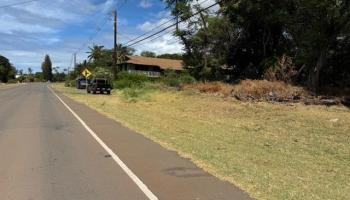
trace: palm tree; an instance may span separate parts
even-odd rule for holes
[[[33,72],[32,68],[29,67],[28,70],[29,75],[32,75],[32,71]],[[23,72],[24,71],[20,72],[23,73]]]
[[[95,45],[95,44],[91,47],[89,47],[90,51],[86,53],[90,54],[89,55],[88,57],[89,61],[94,60],[94,61],[97,60],[101,59],[103,55],[103,50],[104,46]]]
[[[134,55],[132,54],[136,51],[134,49],[126,46],[121,45],[123,44],[118,44],[117,47],[117,55],[118,55],[117,59],[117,63],[121,63],[127,60],[127,56],[130,55]]]

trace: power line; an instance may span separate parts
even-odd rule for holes
[[[155,30],[174,20],[177,18],[175,17],[173,18],[172,18],[169,20],[153,28],[147,32],[143,34],[142,34],[139,36],[135,38],[130,40],[123,45],[126,45],[144,36],[149,34]]]
[[[180,23],[186,21],[191,18],[199,14],[204,11],[209,9],[219,4],[220,2],[221,1],[217,2],[209,6],[198,11],[190,16],[186,18],[182,19],[179,21],[164,28],[159,31],[157,31],[157,32],[150,35],[142,39],[138,40],[137,41],[132,43],[132,44],[126,46],[129,47],[134,46],[136,44],[146,40],[167,30],[174,26],[175,26]]]
[[[145,44],[146,44],[150,42],[154,41],[172,32],[176,30],[176,28],[172,29],[171,29],[167,31],[162,34],[157,36],[157,37],[150,39],[152,40],[145,41],[142,43],[136,44],[132,46],[134,47],[139,46]]]
[[[92,34],[90,36],[87,40],[88,41],[84,42],[82,46],[78,49],[77,49],[76,53],[78,53],[83,50],[86,46],[87,45],[102,31],[104,26],[105,26],[109,19],[109,16],[107,15],[104,20],[102,24],[99,26],[97,26],[96,31]]]
[[[13,7],[21,5],[28,4],[34,2],[39,1],[41,0],[29,0],[31,1],[27,1],[19,2],[11,4],[0,6],[0,8],[4,8]]]
[[[140,35],[140,36],[137,37],[130,40],[123,45],[126,45],[142,37],[151,33],[155,30],[161,27],[162,27],[172,21],[177,19],[179,17],[175,16],[177,17],[174,17],[170,19],[159,25],[158,25],[145,33]],[[198,5],[201,5],[207,2],[209,0],[206,0],[202,2]]]

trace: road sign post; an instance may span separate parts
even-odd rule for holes
[[[88,93],[88,77],[92,75],[92,73],[86,68],[82,73],[82,74],[86,79],[86,90]]]

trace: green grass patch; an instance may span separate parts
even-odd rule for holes
[[[112,96],[98,95],[88,95],[78,92],[73,88],[67,88],[62,85],[53,86],[75,100],[83,103],[141,133],[167,148],[178,151],[181,155],[190,159],[202,168],[220,178],[228,181],[236,185],[258,199],[347,199],[350,191],[350,113],[348,108],[342,107],[308,106],[300,104],[281,104],[240,102],[232,99],[208,94],[201,94],[190,91],[170,91],[154,89],[144,94],[148,99],[143,99],[132,91],[129,96],[137,96],[137,101],[125,101],[125,97],[122,91],[113,92]]]

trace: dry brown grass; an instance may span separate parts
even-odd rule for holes
[[[215,82],[197,83],[183,86],[184,89],[194,89],[204,93],[219,93],[225,96],[233,96],[240,97],[243,99],[249,98],[250,99],[261,100],[265,100],[269,95],[273,95],[281,99],[294,99],[297,97],[299,98],[303,96],[308,96],[308,94],[303,88],[290,85],[280,81],[255,80],[243,80],[239,83],[234,85],[227,84],[220,82]]]
[[[233,90],[233,86],[231,85],[220,82],[208,82],[202,83],[204,82],[199,82],[197,83],[184,85],[182,88],[183,89],[192,89],[197,90],[203,93],[218,93],[222,94],[226,96],[230,96]]]

